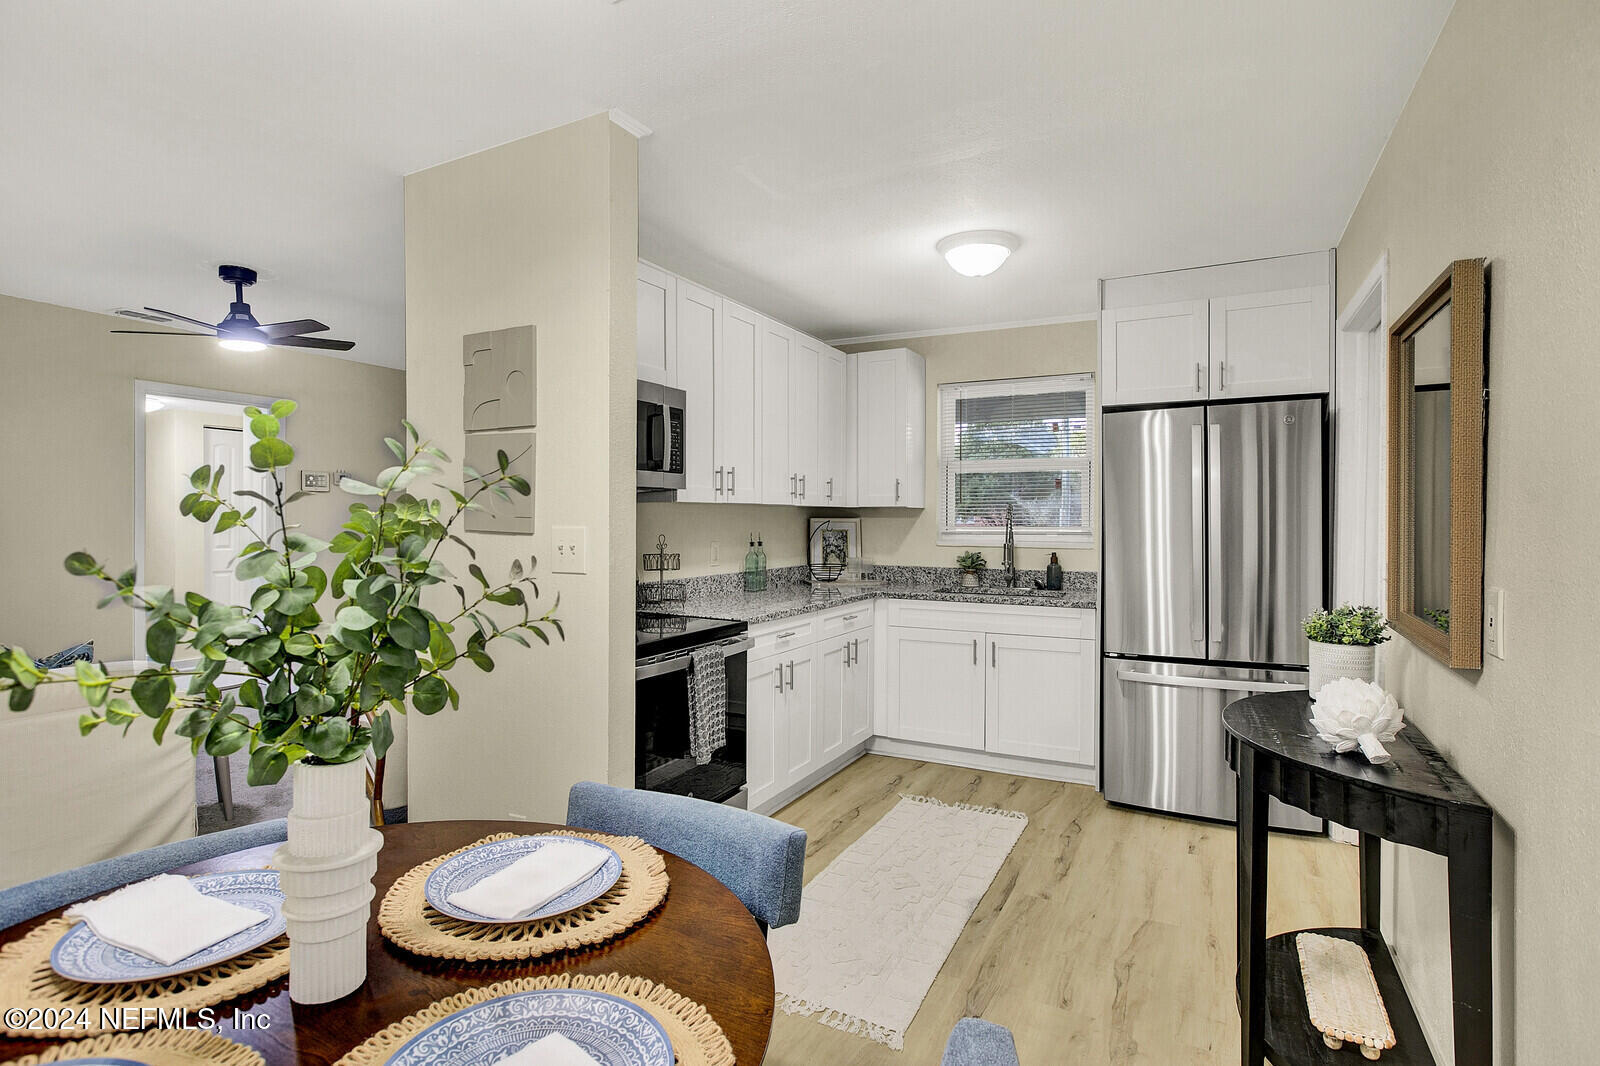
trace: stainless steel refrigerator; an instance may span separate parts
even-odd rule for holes
[[[1308,648],[1300,621],[1324,602],[1324,400],[1302,399],[1107,411],[1103,417],[1102,729],[1104,794],[1112,802],[1178,814],[1229,821],[1235,819],[1236,778],[1225,761],[1223,707],[1250,693],[1306,687]],[[1323,823],[1274,800],[1271,818],[1275,826],[1314,831]]]

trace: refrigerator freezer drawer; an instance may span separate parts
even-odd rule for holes
[[[1104,786],[1107,801],[1182,815],[1232,822],[1236,819],[1236,776],[1227,764],[1222,716],[1223,707],[1251,693],[1304,688],[1306,675],[1298,672],[1226,669],[1110,658],[1104,659]],[[1274,827],[1310,831],[1321,830],[1321,821],[1273,799],[1268,820]]]

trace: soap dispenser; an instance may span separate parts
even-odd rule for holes
[[[1059,590],[1063,587],[1064,573],[1056,553],[1052,551],[1046,570],[1046,589]]]

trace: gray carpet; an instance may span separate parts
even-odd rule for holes
[[[239,826],[277,819],[288,815],[292,801],[291,775],[286,773],[275,785],[251,786],[246,781],[248,754],[242,751],[229,757],[234,805],[232,820],[225,820],[218,800],[213,758],[202,753],[196,760],[196,797],[199,833],[204,834]]]

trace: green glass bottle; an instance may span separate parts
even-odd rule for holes
[[[757,553],[755,538],[752,533],[749,542],[749,547],[744,560],[743,574],[745,591],[749,592],[758,591],[759,557]]]

